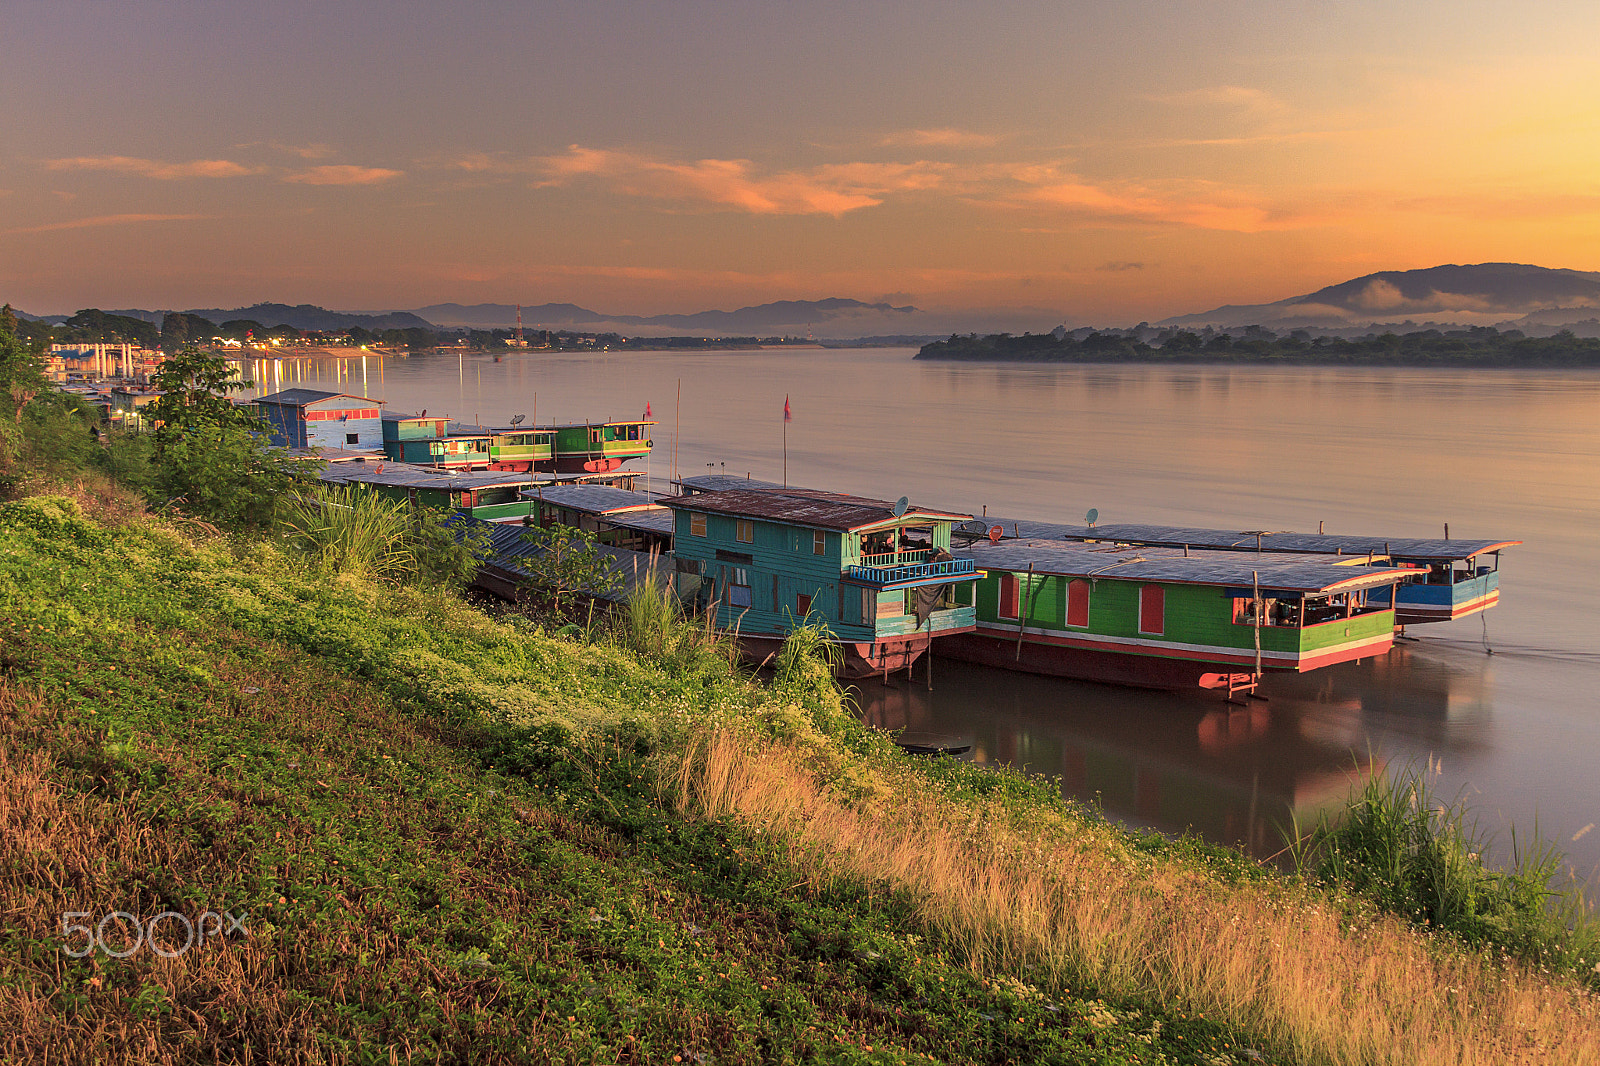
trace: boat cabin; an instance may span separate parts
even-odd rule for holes
[[[657,423],[652,420],[626,420],[600,423],[579,423],[540,427],[539,432],[553,434],[555,452],[552,469],[562,473],[605,473],[616,469],[625,462],[648,455],[652,447],[651,428]]]
[[[530,522],[545,527],[559,524],[595,533],[599,543],[613,547],[647,552],[671,550],[674,525],[673,511],[661,505],[656,495],[603,485],[583,483],[559,483],[525,489],[521,495],[531,503]]]
[[[936,637],[968,631],[973,627],[972,587],[977,577],[975,564],[949,555],[951,524],[968,516],[862,499],[750,490],[724,490],[662,499],[675,512],[674,547],[679,595],[714,612],[717,626],[735,634],[752,659],[775,653],[791,629],[808,621],[823,623],[843,653],[842,673],[853,678],[910,667]]]
[[[359,449],[378,447],[383,441],[380,416],[383,401],[364,397],[319,390],[296,388],[258,397],[252,402],[258,415],[271,426],[271,443],[277,446],[295,448]]]
[[[1066,543],[1058,541],[983,542],[958,551],[985,574],[977,585],[975,631],[941,644],[941,654],[1027,672],[1157,688],[1216,687],[1249,688],[1264,670],[1301,672],[1386,652],[1393,644],[1394,612],[1387,602],[1392,587],[1418,573],[1408,569],[1334,564],[1324,557]]]
[[[1486,610],[1499,602],[1498,569],[1501,550],[1522,544],[1515,540],[1478,540],[1377,537],[1268,531],[1238,531],[1130,524],[1108,525],[1056,527],[1063,539],[1088,543],[1111,543],[1158,547],[1183,547],[1252,552],[1309,554],[1364,560],[1373,565],[1425,570],[1425,574],[1398,585],[1394,591],[1397,625],[1458,619]]]

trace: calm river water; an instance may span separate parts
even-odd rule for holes
[[[1600,372],[966,364],[912,361],[913,349],[736,352],[456,355],[266,363],[251,367],[264,392],[297,384],[365,394],[403,412],[422,409],[497,425],[520,413],[544,422],[641,415],[648,401],[658,422],[649,473],[664,480],[676,448],[678,473],[728,472],[780,481],[785,468],[784,399],[791,403],[786,456],[788,482],[993,514],[1077,523],[1094,506],[1103,521],[1305,530],[1397,536],[1442,536],[1525,540],[1502,557],[1502,604],[1485,616],[1410,629],[1419,639],[1383,657],[1268,683],[1269,702],[1238,710],[1209,695],[1152,693],[1032,677],[938,659],[932,692],[918,681],[861,688],[864,717],[879,726],[958,735],[973,744],[973,758],[1061,777],[1069,794],[1100,802],[1111,817],[1176,833],[1189,828],[1267,856],[1282,847],[1278,827],[1342,800],[1353,782],[1408,763],[1433,768],[1440,797],[1465,799],[1503,858],[1511,849],[1510,827],[1539,831],[1566,849],[1578,879],[1600,882],[1600,379]]]

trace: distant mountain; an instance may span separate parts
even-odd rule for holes
[[[912,306],[896,307],[886,303],[868,303],[852,299],[833,298],[813,301],[780,301],[728,311],[711,310],[688,314],[666,314],[650,316],[601,313],[568,303],[522,306],[522,318],[525,328],[587,328],[624,329],[642,327],[660,330],[742,335],[805,332],[808,328],[915,315],[918,309]],[[515,305],[489,304],[470,305],[440,304],[416,309],[412,312],[442,326],[468,326],[480,328],[505,328],[514,324],[517,314]]]
[[[330,311],[321,307],[307,304],[292,306],[274,303],[261,303],[253,306],[230,309],[189,309],[187,313],[208,319],[219,324],[230,320],[253,320],[265,326],[287,325],[300,330],[340,330],[358,326],[373,330],[416,328],[433,328],[434,324],[412,313],[403,311],[378,314],[364,314]]]
[[[1600,302],[1600,273],[1505,263],[1450,265],[1407,271],[1385,271],[1346,281],[1317,291],[1268,304],[1224,306],[1198,314],[1176,316],[1162,321],[1159,325],[1233,327],[1256,324],[1278,328],[1347,326],[1422,318],[1437,322],[1490,324],[1539,311],[1542,322],[1569,310],[1573,321],[1594,317]]]

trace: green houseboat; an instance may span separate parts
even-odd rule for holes
[[[487,469],[491,462],[491,438],[488,434],[472,435],[455,435],[450,432],[451,421],[446,417],[421,414],[403,415],[397,412],[382,412],[382,440],[385,455],[393,462],[462,471]]]
[[[548,429],[515,426],[491,427],[450,422],[448,430],[449,438],[474,441],[487,440],[487,469],[491,470],[527,473],[536,470],[550,470],[555,452],[555,432]]]
[[[529,485],[528,475],[518,476],[509,472],[448,470],[386,461],[377,463],[349,462],[330,464],[320,476],[324,482],[374,493],[388,499],[406,500],[414,505],[462,512],[475,518],[490,521],[514,521],[529,515],[533,505],[521,494]]]
[[[651,420],[627,420],[596,423],[579,423],[540,427],[539,432],[553,434],[555,453],[551,467],[557,473],[606,473],[614,470],[630,460],[647,456],[653,446],[649,428],[658,423]]]
[[[1319,557],[1080,545],[1034,541],[978,544],[960,551],[985,574],[977,584],[975,630],[940,641],[939,654],[1026,672],[1145,687],[1252,689],[1263,671],[1304,671],[1384,653],[1394,644],[1394,612],[1388,601],[1395,584],[1415,578],[1417,570],[1336,564]]]
[[[968,517],[838,494],[733,490],[666,498],[660,501],[675,512],[674,550],[679,596],[714,612],[717,626],[736,635],[746,657],[759,662],[775,653],[792,628],[809,620],[825,624],[842,653],[841,674],[851,678],[910,668],[935,639],[972,631],[975,622],[971,594],[977,576],[975,563],[949,554],[951,524]]]

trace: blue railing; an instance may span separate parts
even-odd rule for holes
[[[955,559],[937,562],[928,562],[899,566],[876,566],[850,565],[846,575],[853,580],[878,584],[890,584],[946,576],[970,575],[976,573],[976,562],[970,559]]]

